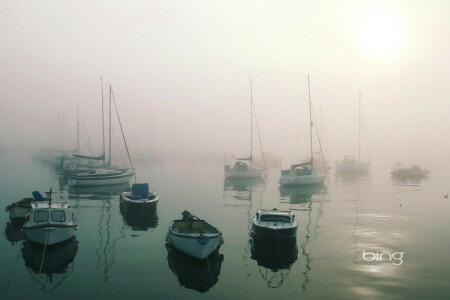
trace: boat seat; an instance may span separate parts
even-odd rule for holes
[[[149,195],[149,185],[146,183],[142,183],[144,184],[133,184],[132,187],[132,198],[135,199],[147,199]]]
[[[34,200],[39,201],[44,201],[46,200],[39,191],[34,191],[33,190],[32,195],[34,199]]]

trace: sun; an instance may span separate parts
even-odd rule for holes
[[[400,19],[391,12],[384,10],[378,10],[369,12],[364,20],[361,29],[363,43],[365,50],[374,55],[390,55],[396,52],[399,48],[402,42],[403,36]]]

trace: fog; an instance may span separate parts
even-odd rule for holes
[[[328,162],[357,153],[358,109],[358,94],[361,93],[362,112],[372,164],[393,164],[399,161],[437,168],[447,161],[450,144],[448,133],[450,129],[448,96],[450,92],[450,26],[448,1],[1,1],[0,6],[0,147],[2,152],[60,147],[62,127],[65,133],[64,148],[75,149],[76,111],[79,106],[81,126],[91,141],[94,152],[101,154],[101,76],[104,84],[105,104],[108,100],[108,88],[112,85],[128,144],[132,153],[151,149],[168,157],[199,156],[223,158],[224,154],[249,155],[250,77],[253,81],[253,95],[264,151],[282,161],[284,165],[306,156],[308,151],[307,104],[307,74],[311,79],[311,99]],[[115,143],[121,146],[118,123],[114,120]],[[255,130],[255,156],[260,153]],[[368,159],[367,150],[363,139],[363,158]],[[299,124],[297,151],[293,154]]]

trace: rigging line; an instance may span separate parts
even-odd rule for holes
[[[83,125],[85,133],[84,135],[82,130],[80,131],[83,139],[85,142],[92,156],[93,155],[94,155],[92,148],[92,145],[90,140],[90,136],[85,122],[84,123],[84,119],[81,119],[82,127]]]
[[[133,170],[135,170],[133,165],[129,151],[126,140],[124,134],[123,129],[120,118],[116,102],[114,94],[112,90],[111,88],[111,90],[112,98],[114,102],[114,104],[116,111],[120,127],[123,139],[127,153],[132,169]]]
[[[256,111],[253,99],[252,97],[252,105],[255,118],[255,122],[256,122],[257,129],[260,145],[262,156],[264,163],[265,167],[266,166],[266,162],[263,150],[262,142],[260,133],[258,121],[256,113]]]
[[[64,151],[64,130],[66,124],[67,128],[67,129],[71,129],[69,125],[66,121],[64,117],[65,114],[63,113],[62,127],[63,133],[63,141],[62,148]],[[69,130],[68,130],[72,143],[76,144],[75,139],[72,132]]]
[[[91,155],[95,155],[94,154],[90,145],[89,136],[86,137],[85,134],[84,135],[82,131],[80,132],[81,134],[81,138],[82,136],[83,140],[88,148],[89,151]],[[80,154],[82,153],[77,153]]]
[[[295,141],[294,145],[294,149],[292,154],[291,165],[294,163],[295,155],[297,148],[298,141],[298,137],[300,132],[302,118],[303,112],[305,105],[304,101],[301,101],[300,114],[299,122],[297,128]],[[304,91],[302,99],[305,99],[306,97],[306,91],[307,81],[305,81]]]
[[[365,121],[364,116],[362,116],[362,119],[364,134],[366,144],[367,152],[369,157],[369,161],[371,161],[371,157],[370,152],[368,141],[366,130]]]
[[[328,170],[324,157],[321,142],[317,126],[315,126],[317,137],[318,135],[318,139],[320,150],[322,161],[324,165],[327,176],[328,178]],[[316,123],[316,121],[313,107],[311,106],[312,115],[313,117],[314,123]]]

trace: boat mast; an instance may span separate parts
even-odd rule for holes
[[[359,104],[358,125],[358,162],[360,162],[361,154],[361,94],[359,91]]]
[[[250,77],[251,93],[251,99],[250,103],[251,109],[251,118],[250,135],[250,165],[252,165],[252,159],[253,161],[252,153],[252,149],[253,141],[252,136],[253,128],[252,130],[253,122],[253,102],[252,85],[252,80]]]
[[[79,126],[79,105],[77,102],[77,146],[76,150],[79,155],[80,153],[80,143]]]
[[[312,108],[311,101],[310,82],[310,77],[308,73],[308,85],[309,103],[309,111],[310,129],[310,146],[311,162],[311,166],[313,166],[313,149],[312,132],[313,123],[312,120]]]
[[[105,134],[104,117],[104,100],[103,85],[102,76],[101,78],[101,86],[102,104],[102,133],[103,151],[103,160],[105,160]]]
[[[110,84],[109,93],[109,155],[108,166],[110,170],[111,168],[111,160],[112,155],[111,148],[111,113],[111,99],[112,89]]]

